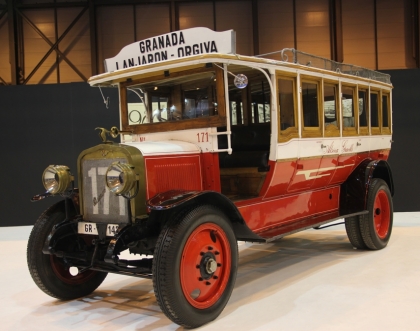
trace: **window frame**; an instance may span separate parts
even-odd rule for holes
[[[383,134],[391,134],[392,121],[391,112],[391,93],[387,91],[381,90],[381,108],[380,106],[381,110],[380,112],[381,116],[380,122],[381,132]],[[386,127],[383,126],[383,98],[386,97],[387,101],[387,108],[388,122],[388,126]]]
[[[361,85],[357,85],[357,109],[358,113],[359,131],[359,135],[369,135],[370,123],[370,90],[368,86]],[[365,107],[365,111],[367,115],[367,126],[363,126],[363,128],[360,124],[360,117],[359,96],[359,92],[361,91],[365,91],[366,93],[366,97],[365,102],[366,106]]]
[[[329,80],[324,80],[323,78],[322,85],[322,107],[323,115],[322,113],[323,124],[322,122],[323,128],[323,137],[340,137],[340,129],[342,121],[341,122],[340,109],[341,105],[339,103],[339,99],[340,90],[339,81]],[[335,103],[336,119],[337,125],[330,124],[326,125],[325,118],[325,85],[335,87]]]
[[[341,111],[342,135],[343,137],[350,136],[357,136],[358,134],[359,122],[358,103],[357,85],[345,82],[346,83],[341,83],[340,102]],[[353,96],[352,100],[353,104],[354,120],[354,127],[345,127],[344,124],[344,118],[343,103],[342,105],[343,99],[343,88],[351,88],[353,91]],[[357,95],[357,99],[356,98],[356,93]],[[357,100],[357,101],[356,103],[355,100]]]
[[[300,123],[302,130],[301,129],[302,138],[311,137],[323,137],[323,121],[321,112],[322,106],[322,102],[321,97],[322,93],[321,89],[322,85],[322,79],[317,79],[317,77],[312,76],[308,76],[300,75],[300,84],[299,88],[301,101],[300,114],[301,123]],[[303,83],[315,84],[317,89],[317,97],[318,119],[318,127],[306,127],[304,124],[304,120],[303,97],[303,89],[302,87]]]
[[[287,73],[281,72],[276,74],[276,99],[278,110],[278,119],[277,123],[278,131],[278,142],[285,142],[290,140],[294,138],[299,138],[299,122],[298,111],[297,88],[297,75],[287,75]],[[280,94],[279,81],[280,79],[292,82],[293,102],[294,126],[289,127],[284,130],[281,129],[281,115]]]
[[[143,79],[129,80],[120,83],[119,90],[121,124],[122,130],[130,131],[134,134],[138,134],[173,131],[189,129],[226,126],[227,117],[226,116],[224,89],[224,79],[223,70],[216,66],[208,67],[204,66],[199,68],[190,68],[186,67],[185,70],[175,72],[167,74],[165,71],[157,72],[155,76],[151,76]],[[199,73],[215,71],[216,77],[217,104],[218,106],[217,115],[201,118],[185,119],[181,121],[169,122],[147,123],[139,125],[130,125],[129,123],[127,105],[127,88],[134,85],[157,81],[163,81],[169,78],[180,77]]]
[[[370,88],[369,93],[369,122],[370,134],[373,135],[381,135],[381,124],[382,118],[381,120],[382,114],[381,116],[382,110],[382,104],[381,89],[375,89]],[[371,99],[372,94],[376,94],[377,96],[377,110],[378,126],[372,126],[372,97]]]

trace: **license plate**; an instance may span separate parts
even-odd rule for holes
[[[98,231],[97,228],[96,223],[84,222],[78,222],[78,233],[81,234],[98,235]],[[117,232],[119,225],[117,224],[107,224],[106,232],[106,236],[114,236]]]

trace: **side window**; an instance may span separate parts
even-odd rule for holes
[[[354,100],[355,92],[355,88],[347,86],[342,86],[342,99],[341,103],[342,108],[343,130],[343,135],[354,134],[356,133],[356,128],[355,105]]]
[[[243,71],[239,72],[245,74],[249,77],[248,85],[244,89],[237,88],[234,84],[234,76],[229,75],[228,79],[229,85],[229,108],[232,125],[244,125],[264,123],[269,123],[271,120],[271,108],[270,110],[271,94],[270,87],[265,76],[261,73],[251,73]]]
[[[242,99],[243,94],[243,90],[237,89],[232,89],[229,93],[229,109],[232,122],[232,125],[238,125],[244,124],[244,111]]]
[[[359,119],[359,126],[360,134],[363,135],[367,135],[368,133],[368,119],[369,121],[368,114],[368,98],[367,100],[368,93],[366,89],[359,89],[358,92],[358,99]]]
[[[323,100],[324,122],[324,136],[339,136],[339,124],[337,106],[337,86],[332,84],[324,84],[324,96]]]
[[[260,80],[256,80],[250,83],[251,87],[251,97],[252,119],[252,123],[266,123],[271,121],[270,106],[270,87],[266,79],[262,75]]]
[[[293,78],[280,77],[277,82],[278,86],[278,90],[279,116],[279,141],[285,141],[290,139],[294,137],[298,137],[298,133],[296,115],[296,80]]]
[[[378,134],[380,133],[379,128],[379,92],[371,91],[370,96],[370,117],[371,133],[374,134]]]
[[[389,105],[390,105],[389,101],[390,99],[388,94],[383,94],[382,97],[382,132],[386,133],[390,132],[390,128],[389,109],[390,109]]]
[[[301,90],[302,100],[303,136],[322,136],[320,128],[319,109],[319,86],[318,82],[309,82],[303,81]]]

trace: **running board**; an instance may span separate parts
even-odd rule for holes
[[[295,221],[285,224],[266,230],[262,232],[258,232],[257,235],[263,238],[265,242],[269,242],[280,239],[285,236],[301,231],[309,229],[318,227],[324,224],[332,222],[339,219],[365,214],[369,213],[367,210],[359,212],[350,214],[342,215],[337,211],[331,213],[325,214],[319,216],[301,220],[302,221]]]

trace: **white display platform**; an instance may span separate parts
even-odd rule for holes
[[[225,309],[218,319],[200,328],[200,330],[297,330],[320,331],[335,330],[404,331],[420,329],[420,213],[395,213],[393,233],[388,247],[380,251],[366,251],[354,250],[347,239],[343,225],[320,230],[308,230],[285,238],[275,243],[261,245],[240,243],[240,255],[238,275],[234,291]],[[0,227],[0,320],[1,330],[78,330],[101,331],[128,330],[182,330],[183,328],[170,322],[160,310],[155,299],[151,280],[110,274],[97,291],[87,297],[72,301],[58,301],[46,295],[33,283],[26,266],[26,246],[31,227]]]

